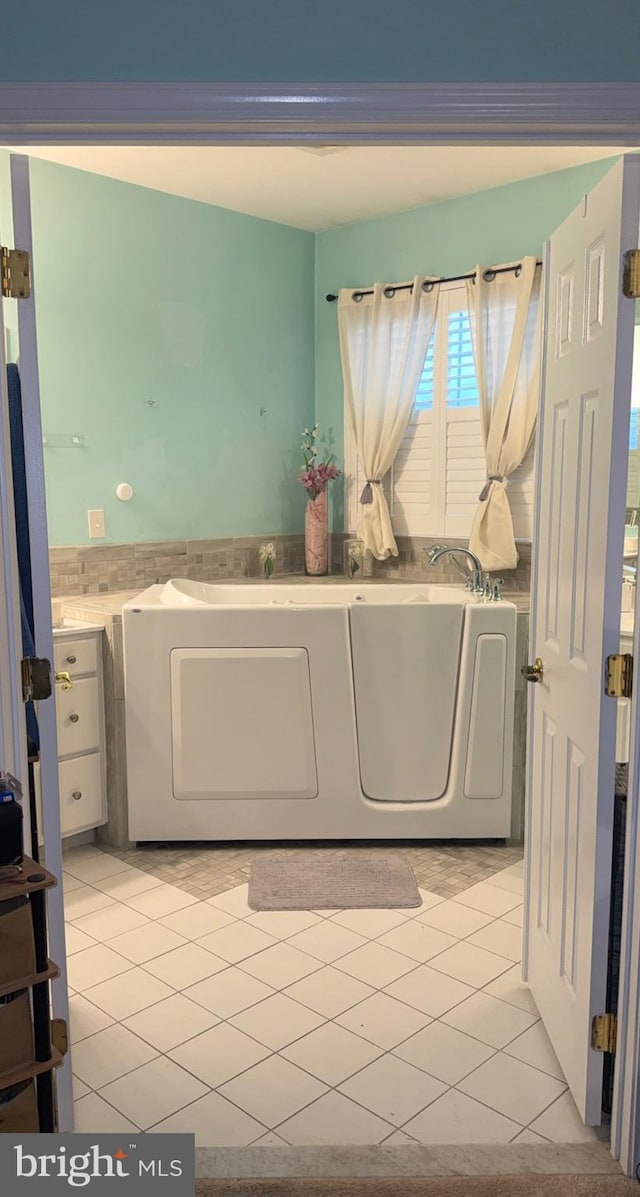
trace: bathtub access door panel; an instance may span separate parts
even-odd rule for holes
[[[176,799],[212,800],[303,799],[315,798],[318,794],[308,655],[304,648],[190,648],[171,651],[171,705],[173,773],[173,792]]]
[[[421,802],[439,799],[446,792],[450,766],[464,608],[462,604],[407,603],[352,606],[350,614],[353,670],[361,783],[364,794],[375,801]]]

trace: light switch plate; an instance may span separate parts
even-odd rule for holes
[[[88,509],[88,525],[90,538],[104,538],[106,534],[105,527],[105,523],[104,510],[100,509]]]

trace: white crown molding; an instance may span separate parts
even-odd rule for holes
[[[0,137],[5,144],[91,143],[96,141],[118,143],[298,144],[305,142],[413,144],[444,143],[523,144],[540,143],[640,145],[640,83],[556,83],[336,84],[58,83],[4,83],[0,83]]]

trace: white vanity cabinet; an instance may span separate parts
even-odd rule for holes
[[[103,680],[102,671],[102,628],[75,627],[53,629],[55,675],[69,674],[69,681],[56,680],[56,707],[59,772],[61,833],[63,837],[93,829],[106,822],[106,759]]]

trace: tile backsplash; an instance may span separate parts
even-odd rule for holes
[[[228,578],[259,577],[262,571],[259,555],[260,545],[270,540],[275,546],[275,572],[283,574],[304,572],[304,538],[302,534],[266,535],[258,537],[143,542],[143,543],[51,547],[50,562],[52,596],[96,594],[127,590],[143,590],[150,585],[164,582],[173,577],[189,578],[198,581],[214,581]]]
[[[461,584],[461,575],[446,557],[434,566],[429,563],[425,550],[438,543],[445,543],[450,546],[467,547],[468,542],[461,539],[399,536],[397,540],[399,556],[382,561],[373,561],[373,577],[392,579],[410,579],[422,582]],[[504,580],[504,589],[529,592],[531,577],[531,544],[527,542],[518,542],[519,563],[515,570],[500,571],[500,575]],[[332,537],[332,572],[343,573],[343,543],[348,534],[334,533]]]
[[[99,594],[127,590],[143,590],[148,586],[177,576],[205,582],[232,578],[261,577],[262,571],[259,554],[261,544],[269,540],[275,544],[275,575],[304,574],[304,535],[299,533],[279,536],[266,534],[258,537],[143,542],[143,543],[51,547],[50,556],[52,597]],[[424,549],[438,542],[429,538],[398,537],[399,557],[374,563],[374,577],[411,579],[435,583],[460,582],[460,575],[447,559],[434,567],[429,564]],[[502,572],[506,589],[528,592],[530,588],[531,544],[521,543],[518,547],[520,559],[517,569]],[[343,548],[344,534],[334,533],[331,538],[331,572],[343,574]],[[463,540],[448,540],[448,544],[466,547]]]

